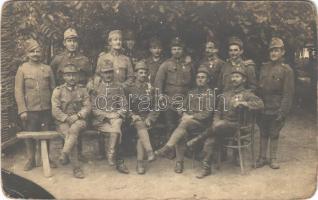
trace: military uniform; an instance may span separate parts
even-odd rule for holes
[[[56,55],[51,62],[51,67],[52,67],[55,74],[56,80],[59,86],[60,85],[64,83],[63,77],[62,79],[63,74],[63,70],[66,65],[70,63],[74,64],[78,69],[80,74],[80,78],[79,82],[85,85],[87,82],[89,78],[93,73],[93,70],[88,58],[77,51],[75,52],[68,52],[68,50],[66,50],[60,54]],[[72,38],[76,38],[78,37],[77,33],[75,29],[69,28],[64,33],[64,40]]]
[[[133,66],[134,69],[134,67],[140,60],[144,59],[145,55],[145,52],[140,49],[136,47],[136,43],[132,49],[129,49],[126,45],[126,49],[125,47],[123,54],[130,58]],[[128,30],[124,35],[124,41],[131,40],[135,41],[136,42],[136,38],[134,32],[132,30]]]
[[[129,115],[132,120],[132,124],[137,131],[138,136],[137,147],[137,172],[144,175],[145,171],[143,160],[144,160],[144,153],[147,153],[148,161],[153,161],[154,159],[153,149],[150,142],[148,129],[150,128],[149,125],[153,124],[156,120],[160,113],[154,110],[154,93],[155,93],[154,89],[148,81],[142,82],[135,80],[135,82],[127,86],[125,90],[126,95],[129,100]],[[142,69],[148,71],[148,66],[146,66],[145,62],[141,61],[135,65],[135,71]],[[150,124],[147,124],[146,120],[149,120]],[[140,107],[144,104],[145,107]]]
[[[173,132],[166,145],[157,151],[156,152],[157,155],[164,155],[169,152],[172,147],[176,146],[176,164],[175,173],[182,173],[183,169],[183,164],[185,149],[185,140],[187,135],[192,131],[205,129],[209,125],[209,121],[211,121],[212,114],[212,110],[208,108],[208,99],[212,97],[208,96],[212,93],[209,92],[210,88],[207,86],[203,87],[197,87],[190,91],[188,93],[183,105],[186,106],[185,110],[176,129]],[[203,72],[209,75],[209,71],[205,68],[200,68],[197,72]],[[191,116],[191,119],[186,117]]]
[[[227,59],[226,63],[227,62],[228,64],[223,67],[221,71],[221,75],[219,81],[219,85],[221,90],[225,91],[231,88],[232,87],[231,85],[230,76],[233,69],[240,68],[244,69],[246,72],[247,77],[246,86],[244,86],[248,89],[251,89],[253,92],[256,88],[256,82],[255,65],[254,61],[250,60],[244,60],[240,57],[235,60],[231,59]],[[242,50],[243,46],[243,43],[240,38],[234,37],[230,37],[229,40],[228,45],[238,45]]]
[[[23,129],[27,131],[39,131],[48,130],[51,116],[50,111],[51,107],[51,103],[50,101],[52,92],[55,87],[55,82],[53,73],[50,66],[40,63],[24,62],[18,69],[17,73],[15,77],[15,97],[18,109],[18,114],[20,115],[27,112],[27,118],[22,120]],[[35,163],[35,145],[33,139],[26,139],[25,141],[27,149],[28,162],[24,169],[29,171]],[[39,45],[34,39],[30,39],[26,41],[26,50],[31,51],[39,47]]]
[[[156,75],[159,69],[160,65],[164,62],[164,58],[161,56],[158,60],[154,60],[152,56],[150,56],[144,60],[146,64],[149,68],[149,78],[148,78],[151,85],[154,86]]]
[[[96,74],[94,78],[88,82],[87,87],[88,92],[89,92],[92,104],[92,112],[93,116],[92,121],[92,125],[103,134],[108,134],[110,135],[107,148],[105,151],[106,152],[109,165],[114,166],[116,165],[118,171],[124,173],[128,173],[128,171],[124,165],[121,155],[116,155],[119,151],[121,141],[122,131],[122,124],[126,116],[127,108],[127,104],[124,92],[122,85],[117,82],[113,80],[109,82],[105,82],[100,75],[101,73],[110,72],[114,71],[113,67],[112,62],[108,61],[103,65],[101,66],[99,74]]]
[[[239,126],[239,114],[236,104],[238,102],[246,102],[246,107],[250,110],[261,110],[264,106],[264,105],[261,99],[252,93],[249,89],[245,89],[244,85],[240,85],[240,86],[236,88],[232,88],[226,91],[222,95],[222,99],[220,98],[218,102],[217,109],[214,111],[213,124],[202,134],[206,134],[207,138],[204,143],[203,151],[205,155],[202,164],[202,169],[201,173],[196,178],[202,178],[210,174],[211,167],[210,164],[214,146],[215,140],[216,138],[219,143],[224,136],[232,136],[236,131]],[[235,68],[231,74],[235,73],[239,73],[246,77],[246,71],[241,68]]]
[[[91,111],[91,105],[89,97],[86,88],[79,84],[77,84],[73,87],[69,86],[66,83],[55,88],[52,95],[52,114],[56,121],[57,130],[65,139],[65,141],[60,159],[61,163],[66,165],[66,157],[71,159],[71,162],[74,168],[74,176],[80,170],[79,167],[77,148],[74,148],[77,142],[77,138],[81,131],[85,130],[87,125],[85,119]],[[78,73],[78,69],[73,65],[68,65],[63,69],[63,73]],[[72,123],[72,124],[68,122],[68,118],[77,114],[77,120]]]
[[[86,85],[87,82],[89,78],[93,74],[93,70],[88,58],[80,53],[78,51],[77,53],[73,55],[66,51],[65,51],[60,54],[56,55],[51,62],[50,66],[51,65],[55,73],[58,85],[60,85],[64,83],[64,81],[62,77],[63,73],[62,74],[63,69],[67,64],[72,63],[80,70],[80,82],[81,84]]]
[[[227,64],[223,67],[220,74],[221,74],[220,78],[219,79],[219,87],[221,87],[221,90],[225,91],[230,89],[231,88],[231,84],[230,77],[231,73],[234,68],[244,68],[242,69],[246,70],[247,76],[246,88],[255,91],[256,87],[256,82],[255,67],[255,63],[251,60],[244,60],[241,58],[238,59],[234,61],[227,60]]]
[[[159,68],[156,76],[154,84],[156,89],[158,88],[160,94],[164,94],[171,98],[175,95],[186,95],[190,88],[193,82],[194,71],[192,63],[189,59],[189,57],[182,56],[181,58],[177,59],[172,57],[163,62]],[[167,137],[169,138],[171,133],[177,127],[179,117],[173,105],[168,105],[168,109],[164,113],[165,120],[167,124]],[[182,41],[177,36],[172,42],[171,46],[179,46],[183,47],[184,45]]]
[[[276,157],[278,145],[279,134],[285,123],[285,119],[287,116],[291,108],[294,95],[295,88],[294,83],[294,73],[290,66],[284,63],[282,59],[275,62],[271,61],[263,64],[260,73],[259,88],[258,92],[259,96],[263,99],[265,107],[263,112],[260,116],[258,122],[260,129],[261,137],[260,160],[266,161],[266,155],[268,142],[270,139],[270,156],[271,162],[276,162]],[[273,38],[270,45],[270,48],[283,48],[284,45],[281,39],[277,38]]]
[[[219,84],[219,79],[221,72],[222,69],[226,67],[226,63],[222,60],[220,58],[216,57],[208,58],[210,57],[204,57],[200,63],[200,66],[204,66],[205,67],[209,70],[210,77],[210,85],[209,83],[210,88],[217,88],[221,87]]]

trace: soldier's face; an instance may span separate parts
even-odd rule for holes
[[[127,40],[126,43],[127,48],[129,49],[133,49],[135,45],[135,40]]]
[[[78,42],[76,38],[69,38],[64,40],[64,45],[66,49],[70,52],[73,52],[77,50],[78,46]]]
[[[246,80],[244,76],[238,73],[235,73],[231,74],[231,81],[233,86],[236,87],[237,87],[244,83]]]
[[[112,82],[114,77],[114,71],[105,71],[107,72],[102,72],[101,74],[102,78],[104,81],[105,82]]]
[[[183,54],[183,47],[176,46],[172,46],[174,47],[171,47],[171,51],[172,57],[176,58],[180,58]]]
[[[27,53],[27,57],[30,58],[28,59],[34,62],[39,62],[41,59],[42,55],[42,51],[40,47],[38,47],[36,48],[31,50]]]
[[[136,79],[140,82],[145,82],[147,79],[148,75],[148,71],[144,69],[139,69],[138,71],[137,69],[136,75]]]
[[[282,48],[274,48],[270,49],[270,59],[271,61],[275,61],[279,60],[284,56],[285,52],[286,51]]]
[[[196,78],[196,83],[198,87],[202,87],[207,85],[209,80],[209,79],[206,73],[202,72],[198,72],[200,73],[197,73]]]
[[[122,36],[120,35],[113,35],[110,39],[109,44],[112,49],[116,50],[120,50],[122,47]]]
[[[229,46],[229,55],[230,59],[236,59],[240,57],[243,53],[243,50],[239,47],[241,46],[233,44]]]
[[[153,56],[153,57],[158,58],[156,57],[160,57],[162,50],[162,48],[158,46],[153,46],[155,47],[151,47],[150,50],[150,51]]]
[[[212,56],[217,53],[217,48],[216,50],[215,46],[213,42],[210,42],[206,43],[205,51],[207,56]]]
[[[75,86],[79,80],[79,73],[75,73],[71,72],[69,73],[64,73],[63,75],[64,81],[65,81],[67,85],[71,86]]]

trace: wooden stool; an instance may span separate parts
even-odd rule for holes
[[[47,140],[55,138],[61,136],[55,131],[42,131],[38,132],[32,131],[25,131],[21,132],[18,132],[17,134],[17,138],[22,139],[29,139],[40,140],[41,156],[42,163],[44,175],[46,177],[52,177],[50,165],[49,163],[48,148]]]

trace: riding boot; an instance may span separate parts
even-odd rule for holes
[[[24,171],[28,171],[34,168],[36,164],[35,163],[35,145],[33,140],[31,139],[25,139],[25,142],[27,154],[28,159],[24,167]]]
[[[270,167],[273,169],[279,169],[280,167],[277,161],[277,157],[278,143],[278,139],[271,139],[270,144]]]
[[[261,135],[260,142],[260,148],[259,157],[256,163],[256,167],[258,168],[262,167],[267,164],[266,157],[268,142],[268,138],[266,137],[262,137]]]
[[[211,174],[211,157],[212,152],[210,153],[205,153],[205,155],[202,161],[201,165],[201,169],[196,177],[196,178],[201,179]]]
[[[116,164],[116,149],[118,141],[118,137],[119,135],[115,133],[111,133],[109,139],[108,147],[106,151],[107,151],[107,159],[110,166],[115,166]]]

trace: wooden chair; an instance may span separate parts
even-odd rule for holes
[[[22,139],[33,139],[37,141],[40,141],[41,157],[43,169],[44,176],[47,177],[51,177],[52,175],[49,161],[48,148],[47,140],[54,139],[52,138],[60,137],[60,135],[58,132],[54,131],[42,131],[38,132],[32,131],[25,131],[21,132],[18,132],[17,134],[17,138]]]
[[[218,153],[218,168],[219,168],[221,160],[221,154],[222,148],[231,149],[232,149],[238,154],[240,165],[241,170],[241,174],[245,174],[244,163],[244,156],[245,158],[244,150],[250,149],[252,160],[253,165],[252,165],[255,169],[256,165],[254,147],[255,138],[254,133],[255,135],[255,122],[256,120],[255,111],[248,110],[247,108],[240,108],[239,115],[239,126],[235,133],[232,137],[227,137],[223,138],[223,142],[220,146],[219,144]]]

